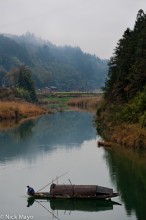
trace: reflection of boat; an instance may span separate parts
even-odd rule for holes
[[[52,210],[59,210],[80,211],[93,212],[109,210],[113,210],[113,205],[119,205],[119,203],[113,202],[115,201],[107,200],[95,200],[87,199],[83,201],[82,199],[76,199],[72,200],[68,199],[64,200],[60,199],[51,199],[50,202],[50,206]]]
[[[94,200],[88,199],[84,200],[80,199],[64,199],[66,200],[58,199],[50,199],[50,208],[53,210],[57,210],[74,211],[79,211],[94,212],[110,210],[113,210],[113,205],[122,205],[118,203],[111,200]],[[39,200],[35,200],[35,199],[31,197],[27,199],[28,204],[27,207],[31,206],[34,202],[34,201],[38,201],[38,202],[41,206],[43,204],[39,202]]]
[[[96,185],[75,185],[69,184],[71,185],[59,184],[55,184],[53,183],[50,187],[50,192],[36,192],[34,195],[30,196],[36,199],[47,199],[51,198],[70,199],[76,198],[85,199],[105,199],[114,197],[118,196],[118,193],[113,192],[113,189]]]

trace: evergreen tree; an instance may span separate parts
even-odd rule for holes
[[[124,33],[122,39],[120,39],[117,46],[113,57],[111,57],[109,64],[109,69],[108,78],[106,82],[104,90],[105,90],[105,98],[109,101],[122,103],[120,102],[128,102],[132,98],[140,91],[142,91],[146,83],[146,16],[142,10],[139,10],[135,24],[133,31],[128,28]]]

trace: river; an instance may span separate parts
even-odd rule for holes
[[[139,153],[124,149],[105,149],[97,146],[97,142],[100,137],[96,132],[96,129],[93,124],[93,115],[88,112],[83,112],[68,111],[64,112],[41,117],[35,120],[30,120],[25,122],[14,128],[8,129],[0,132],[0,219],[32,219],[36,220],[40,219],[45,220],[51,219],[74,220],[106,220],[146,220],[146,215],[145,203],[146,199],[146,158],[144,154],[140,152]],[[62,184],[77,184],[91,184],[104,186],[112,188],[121,194],[117,197],[112,199],[112,202],[106,201],[105,202],[99,201],[94,202],[84,201],[40,201],[36,201],[32,204],[27,203],[26,186],[30,184],[36,191],[46,185],[58,176],[66,174],[58,178],[58,182]],[[43,191],[50,191],[48,187]]]

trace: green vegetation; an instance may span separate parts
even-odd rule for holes
[[[46,113],[46,110],[45,110],[40,107],[28,102],[31,102],[36,103],[37,101],[37,96],[35,90],[34,83],[31,77],[31,71],[27,68],[24,66],[20,66],[19,68],[15,68],[5,75],[5,80],[4,82],[5,86],[4,88],[0,88],[0,121],[11,120],[15,120],[17,123],[20,119],[24,118],[38,116],[38,115]],[[7,88],[6,86],[7,83]]]
[[[121,108],[121,109],[117,114],[116,116],[117,120],[118,120],[122,122],[135,123],[139,123],[141,126],[146,127],[146,89],[144,89],[143,92],[141,92],[137,95],[131,100]]]
[[[131,146],[136,147],[140,146],[144,148],[146,147],[146,84],[146,15],[143,10],[139,10],[136,20],[135,25],[133,30],[128,29],[124,32],[122,40],[120,39],[114,53],[109,62],[109,69],[108,78],[105,85],[104,90],[104,100],[100,107],[97,111],[97,119],[98,129],[101,133],[104,130],[106,138],[118,142]]]
[[[146,84],[146,55],[146,16],[142,10],[139,10],[136,20],[135,25],[133,30],[127,29],[124,33],[123,38],[119,40],[118,45],[115,50],[114,55],[110,60],[109,65],[109,70],[108,79],[106,82],[104,90],[105,90],[105,96],[106,100],[109,100],[115,103],[127,103],[133,98],[140,92],[142,92]]]
[[[39,93],[38,96],[38,102],[42,105],[40,106],[44,106],[48,108],[53,111],[63,111],[68,109],[68,102],[71,98],[70,93],[62,92],[54,92],[52,93]]]
[[[24,66],[20,66],[19,68],[13,68],[10,72],[5,75],[5,83],[9,88],[13,88],[14,93],[15,91],[15,96],[26,100],[30,102],[37,102],[37,98],[35,90],[34,83],[32,79],[31,72],[28,68]]]
[[[25,66],[21,66],[18,71],[18,79],[16,83],[17,89],[18,94],[20,94],[20,97],[26,97],[24,98],[28,101],[34,102],[37,102],[37,98],[35,90],[34,83],[31,76],[31,71],[27,68]]]
[[[64,96],[57,97],[53,96],[55,97],[52,96],[49,96],[47,100],[48,101],[48,105],[49,109],[53,109],[61,111],[67,110],[68,109],[68,105],[67,104],[70,99],[70,97],[62,97]]]
[[[51,42],[41,40],[36,38],[33,34],[28,33],[20,37],[12,35],[0,35],[0,86],[2,85],[4,76],[9,72],[15,67],[19,67],[23,65],[27,66],[31,70],[33,79],[37,88],[41,89],[46,87],[50,89],[53,87],[57,89],[57,91],[92,91],[103,86],[107,75],[107,60],[102,60],[94,55],[92,55],[85,53],[78,47],[69,47],[71,46],[58,47],[50,43]]]
[[[101,98],[102,94],[82,92],[55,92],[51,93],[39,93],[38,95],[39,103],[48,107],[51,109],[59,111],[63,111],[68,109],[70,105],[71,106],[85,107],[83,108],[87,107],[86,108],[90,106],[90,107],[97,106],[97,104]]]

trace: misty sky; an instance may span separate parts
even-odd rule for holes
[[[146,0],[0,0],[0,33],[24,34],[28,31],[46,40],[48,40],[57,45],[65,45],[78,46],[85,52],[95,54],[101,58],[110,58],[118,41],[122,36],[127,27],[133,28],[138,10],[142,8],[146,14]]]

